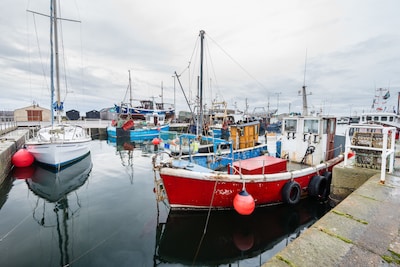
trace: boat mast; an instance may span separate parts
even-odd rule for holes
[[[57,118],[59,124],[61,121],[61,106],[60,91],[59,70],[59,61],[58,44],[58,40],[57,19],[57,11],[56,0],[52,0],[53,4],[53,16],[54,36],[54,42],[55,60],[56,80],[56,85],[57,109]]]
[[[128,70],[129,76],[129,85],[130,99],[129,98],[130,107],[132,107],[132,99],[133,101],[132,96],[132,92],[131,79],[131,75],[130,70]]]
[[[308,114],[307,101],[306,88],[305,84],[306,70],[307,51],[306,49],[306,56],[305,60],[304,75],[303,81],[302,94],[303,110],[303,116],[307,116]]]
[[[200,50],[200,70],[199,89],[199,98],[200,100],[199,105],[200,103],[199,112],[199,127],[195,127],[197,128],[197,135],[202,132],[203,122],[203,55],[203,44],[205,31],[201,29],[200,34],[200,45],[201,43]]]

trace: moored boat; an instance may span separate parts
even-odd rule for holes
[[[367,112],[362,113],[359,122],[361,124],[375,124],[379,125],[396,127],[396,139],[399,139],[400,127],[400,119],[399,110],[388,111],[387,107],[384,106],[390,97],[390,93],[389,89],[377,88],[376,91],[375,96],[373,101],[372,110]],[[400,98],[399,96],[397,106],[400,107]]]
[[[80,159],[90,152],[90,144],[91,138],[84,128],[78,125],[67,124],[62,122],[63,101],[61,103],[60,88],[59,69],[58,36],[57,23],[60,18],[57,15],[56,1],[51,1],[51,33],[50,38],[51,48],[51,73],[53,73],[53,65],[55,65],[56,84],[55,86],[53,74],[51,76],[51,109],[52,113],[51,120],[51,125],[42,128],[36,133],[34,137],[26,141],[25,145],[28,151],[34,156],[36,161],[57,168],[71,163]],[[57,122],[54,121],[54,109],[56,113]],[[56,97],[56,102],[53,103],[54,94]]]
[[[242,192],[247,192],[253,197],[255,207],[281,203],[296,204],[304,197],[309,196],[321,199],[326,199],[329,193],[333,167],[344,160],[345,156],[341,153],[335,157],[334,139],[336,122],[336,117],[321,116],[300,116],[283,118],[282,140],[280,146],[280,158],[265,156],[238,161],[233,163],[226,172],[218,172],[191,162],[179,160],[172,157],[165,157],[166,153],[156,154],[153,159],[154,169],[163,185],[161,189],[165,191],[171,209],[188,209],[192,210],[205,209],[233,209],[235,197]]]

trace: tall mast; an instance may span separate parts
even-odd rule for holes
[[[303,110],[303,116],[307,116],[308,114],[307,98],[306,89],[305,81],[306,73],[307,50],[306,51],[305,63],[304,72],[303,85],[302,90],[302,94]]]
[[[131,107],[132,105],[132,90],[131,81],[131,77],[130,70],[128,70],[129,76],[129,89],[130,95],[129,102]]]
[[[54,101],[54,77],[53,71],[54,67],[53,66],[54,62],[53,61],[54,57],[53,40],[53,15],[54,17],[53,10],[54,8],[53,3],[54,1],[52,0],[50,4],[50,72],[51,92],[51,98],[50,102],[51,116],[51,123],[53,126],[54,122],[54,109],[53,105]]]
[[[200,106],[199,109],[200,109],[199,127],[201,129],[197,129],[197,134],[201,133],[203,125],[203,56],[204,58],[203,51],[203,46],[205,30],[201,30],[200,33],[200,45],[201,43],[200,50],[200,70],[199,89],[199,93],[200,103],[199,101]]]
[[[54,40],[55,60],[56,80],[56,87],[57,107],[57,117],[59,124],[61,121],[61,107],[60,90],[59,69],[59,61],[58,44],[58,40],[57,19],[57,9],[56,0],[52,0],[53,2],[53,15],[54,35]]]

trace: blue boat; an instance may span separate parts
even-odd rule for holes
[[[148,114],[145,116],[146,120],[145,121],[139,120],[135,120],[129,116],[124,119],[121,116],[118,121],[114,121],[113,125],[107,127],[107,133],[108,137],[114,138],[129,137],[133,141],[142,141],[151,140],[155,138],[159,137],[160,131],[168,131],[170,127],[170,123],[165,121],[165,116],[154,113],[152,114]]]

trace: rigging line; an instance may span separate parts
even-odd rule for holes
[[[208,43],[206,43],[206,47],[208,54],[209,61],[211,65],[211,69],[213,74],[214,79],[215,77],[216,88],[219,95],[222,96],[222,100],[225,101],[223,94],[221,94],[220,88],[218,83],[213,62],[211,55],[210,49],[209,48]],[[210,86],[211,92],[212,94],[211,80],[209,86]],[[211,101],[213,100],[213,96],[211,94]]]
[[[196,260],[201,247],[201,245],[204,239],[208,225],[209,220],[211,211],[212,205],[214,198],[216,190],[216,188],[218,181],[215,181],[213,192],[210,204],[208,211],[205,225],[203,231],[203,233],[198,246],[197,249],[195,256],[192,262],[192,264],[193,266]]]
[[[41,66],[42,67],[43,77],[46,77],[45,69],[43,63],[42,53],[40,48],[40,44],[38,35],[36,22],[35,15],[36,14],[32,14],[33,18],[33,20],[35,31],[36,38],[39,54]],[[45,80],[44,78],[46,85],[47,88],[50,92],[50,88],[49,85],[46,78]]]
[[[242,66],[231,56],[214,40],[208,35],[209,39],[213,41],[229,58],[235,63],[251,78],[257,83],[259,84],[259,86],[269,91],[266,87],[253,76]]]
[[[60,28],[59,26],[61,39],[61,44],[63,63],[64,73],[63,73],[65,85],[65,93],[64,97],[63,102],[65,102],[68,92],[68,88],[67,73],[65,54],[64,37],[63,30],[63,25],[61,20],[59,23]],[[62,16],[61,12],[62,10],[61,6],[60,1],[57,2],[59,2],[57,6],[58,7],[58,11],[57,11],[60,17]]]
[[[24,222],[28,219],[29,216],[30,218],[30,214],[29,213],[26,217],[17,224],[8,232],[6,234],[0,238],[0,242],[1,242],[15,230]]]

